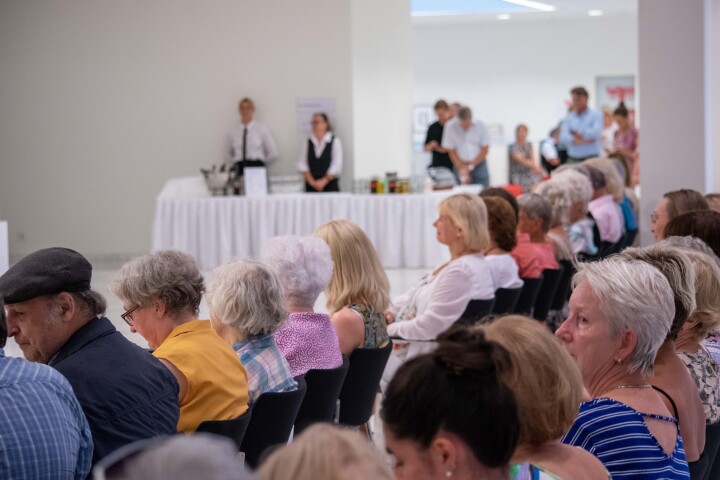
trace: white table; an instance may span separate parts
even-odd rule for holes
[[[448,193],[380,195],[339,193],[317,194],[274,194],[259,198],[237,197],[210,197],[204,187],[201,177],[170,180],[157,199],[153,231],[153,251],[165,249],[177,249],[193,255],[201,269],[208,270],[236,257],[258,257],[268,238],[285,234],[308,235],[321,225],[333,219],[347,219],[359,225],[366,233],[376,248],[382,263],[386,268],[406,268],[433,267],[450,258],[447,248],[436,241],[433,223],[437,216],[437,205]]]

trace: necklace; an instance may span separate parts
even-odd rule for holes
[[[609,388],[603,391],[598,397],[601,397],[608,392],[619,389],[634,389],[651,388],[651,384],[643,384],[639,385],[620,385],[612,387]]]

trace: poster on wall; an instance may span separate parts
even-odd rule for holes
[[[328,97],[319,97],[317,98],[296,98],[296,129],[298,133],[309,135],[311,132],[311,120],[314,113],[326,113],[332,125],[335,124],[336,114],[336,103],[334,98]]]
[[[600,76],[596,77],[596,105],[599,112],[608,107],[612,112],[622,100],[629,112],[630,123],[634,123],[635,115],[635,77],[631,75],[627,76]]]

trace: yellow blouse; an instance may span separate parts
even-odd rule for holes
[[[177,429],[181,432],[194,432],[200,423],[207,420],[223,420],[236,419],[248,410],[248,386],[246,372],[233,349],[214,332],[208,320],[195,320],[175,327],[170,334],[154,352],[153,356],[169,361],[186,377],[188,384],[188,392],[180,406],[180,414]]]

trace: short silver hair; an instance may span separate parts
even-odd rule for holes
[[[681,248],[687,250],[696,251],[708,255],[716,265],[720,266],[720,258],[715,253],[707,244],[707,243],[698,237],[688,236],[670,236],[656,243],[656,245],[666,245]]]
[[[671,288],[675,307],[673,321],[667,339],[672,340],[676,339],[685,322],[693,313],[696,307],[695,292],[695,281],[694,270],[691,259],[681,248],[658,244],[643,248],[637,247],[627,248],[617,255],[622,259],[632,259],[645,262],[653,266],[665,275]]]
[[[223,324],[235,329],[247,336],[272,333],[279,329],[288,316],[283,306],[283,293],[279,278],[266,266],[254,260],[235,260],[216,268],[213,272],[213,279],[206,294],[206,299],[212,316]]]
[[[278,276],[284,292],[286,302],[301,306],[313,306],[320,294],[327,286],[332,276],[333,268],[333,263],[329,246],[325,241],[315,236],[301,237],[293,235],[285,235],[272,238],[265,245],[262,255],[263,262]]]
[[[552,207],[549,201],[537,193],[528,193],[521,195],[518,199],[518,205],[519,209],[524,211],[531,219],[540,219],[543,232],[547,232],[550,228],[552,216]]]
[[[205,288],[203,278],[199,271],[193,258],[188,254],[174,250],[166,250],[139,257],[125,264],[118,273],[110,285],[111,291],[122,300],[129,302],[132,306],[143,307],[151,305],[154,300],[158,299],[164,302],[165,308],[171,315],[186,312],[197,315],[199,307]]]
[[[568,184],[555,178],[551,178],[538,184],[534,192],[546,199],[550,203],[552,210],[550,229],[561,225],[566,225],[568,222],[568,212],[572,202],[570,195]]]
[[[602,261],[577,263],[577,271],[572,282],[574,287],[583,282],[587,282],[597,300],[597,306],[610,323],[610,334],[615,337],[627,329],[631,330],[637,335],[637,344],[629,359],[627,368],[629,373],[639,371],[646,376],[651,375],[657,351],[663,343],[670,330],[675,311],[673,300],[673,293],[667,278],[656,268],[645,262],[637,260],[627,260],[614,256]]]

